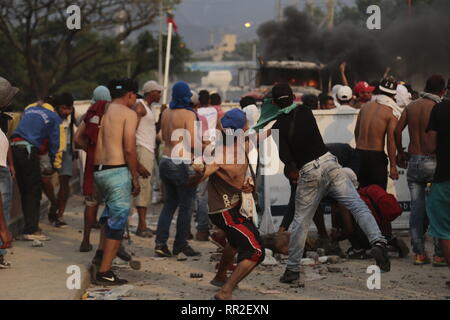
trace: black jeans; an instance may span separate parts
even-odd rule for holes
[[[21,196],[22,211],[24,216],[25,226],[23,232],[25,234],[31,234],[36,232],[40,229],[38,227],[40,215],[40,203],[42,195],[42,186],[40,164],[40,159],[38,153],[38,149],[33,147],[30,154],[28,154],[27,148],[14,146],[12,149],[16,173],[16,177]]]

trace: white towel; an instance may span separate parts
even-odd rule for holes
[[[393,99],[385,95],[378,95],[376,96],[375,97],[375,101],[380,104],[385,105],[391,108],[394,116],[399,120],[403,111],[397,104]]]

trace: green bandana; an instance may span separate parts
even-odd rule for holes
[[[275,120],[279,116],[283,114],[288,114],[297,107],[297,104],[295,103],[288,107],[281,109],[276,106],[277,105],[272,104],[272,99],[265,99],[261,108],[261,114],[260,118],[258,122],[253,128],[254,130],[258,130],[264,128],[267,124],[273,120]]]

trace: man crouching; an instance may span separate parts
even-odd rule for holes
[[[213,224],[225,232],[228,242],[223,252],[217,273],[211,284],[221,287],[214,297],[218,300],[227,300],[232,299],[232,292],[241,281],[260,263],[264,260],[264,250],[258,230],[249,216],[244,216],[240,209],[242,204],[242,194],[251,194],[253,188],[249,182],[251,175],[247,158],[245,154],[248,150],[248,144],[235,139],[238,134],[234,134],[235,130],[247,130],[245,113],[237,109],[233,109],[225,114],[221,121],[223,144],[216,144],[216,153],[215,162],[204,166],[200,182],[208,179],[208,195],[209,217]],[[237,252],[237,266],[228,279],[227,272]]]

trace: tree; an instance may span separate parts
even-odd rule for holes
[[[80,30],[69,30],[66,25],[68,17],[67,8],[73,4],[73,0],[1,0],[0,5],[0,41],[3,50],[7,52],[13,68],[3,65],[2,71],[3,75],[25,90],[33,93],[36,97],[41,98],[56,91],[64,85],[75,80],[83,65],[92,60],[102,51],[102,43],[108,38],[110,48],[116,50],[124,43],[131,33],[151,24],[158,15],[160,2],[164,1],[165,6],[174,6],[182,0],[82,0],[76,2],[81,10],[82,25]],[[119,52],[108,52],[116,58],[124,59]]]

